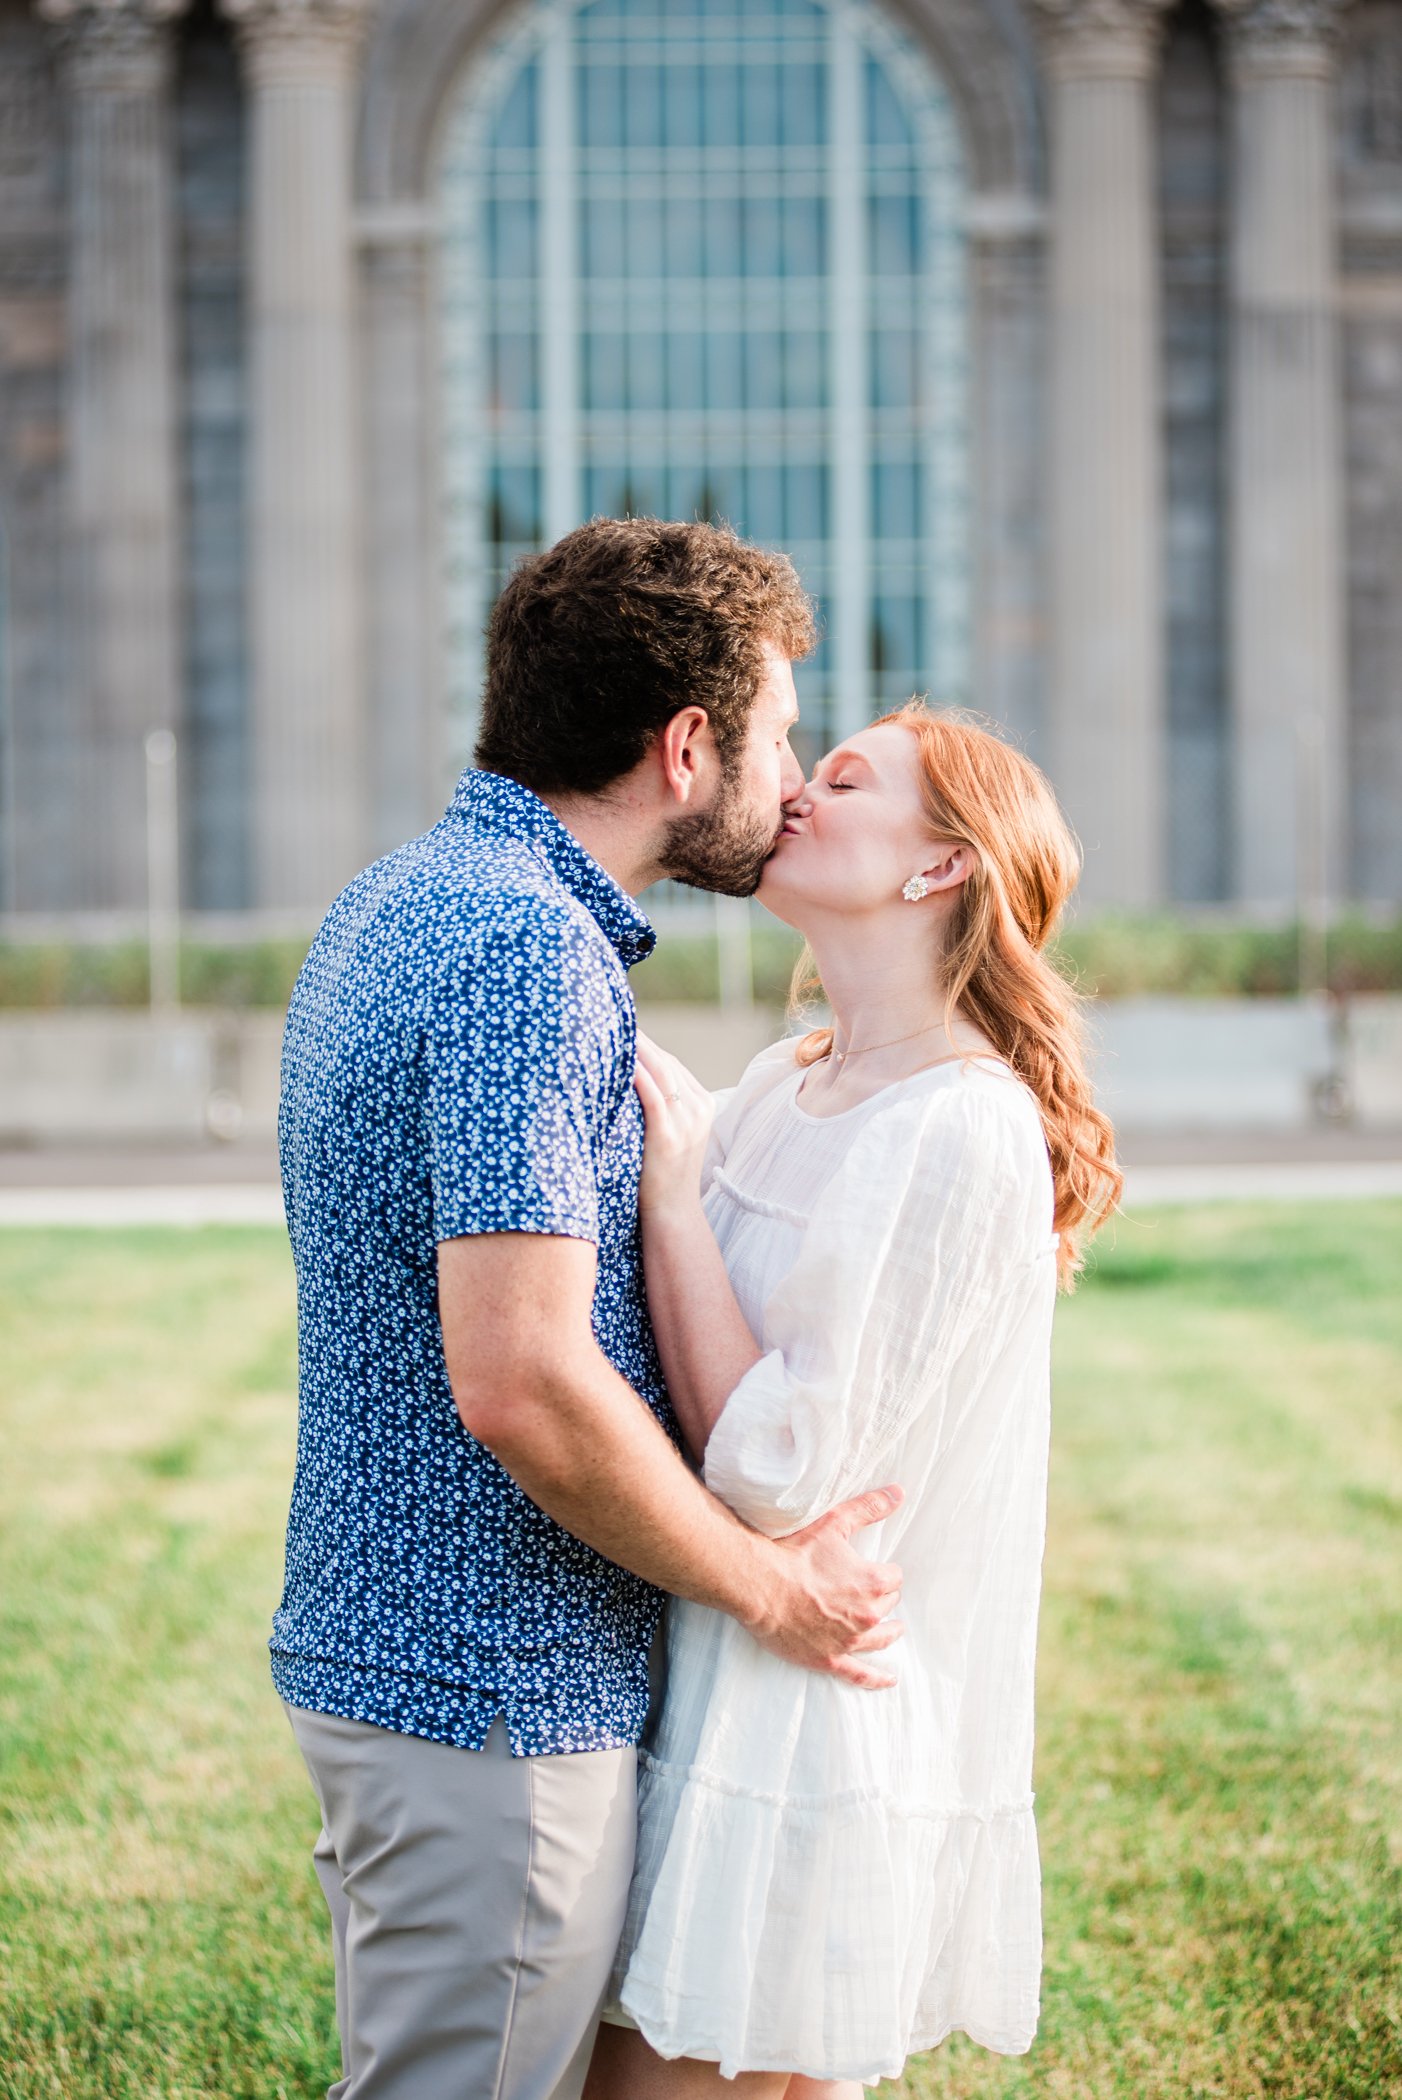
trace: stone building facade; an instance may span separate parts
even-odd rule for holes
[[[1050,769],[1087,846],[1086,896],[1104,906],[1223,901],[1281,913],[1320,899],[1402,900],[1402,0],[849,0],[769,0],[774,20],[699,0],[69,0],[0,0],[0,910],[40,913],[138,908],[147,884],[145,737],[177,732],[185,904],[315,915],[350,871],[430,820],[470,739],[470,675],[486,590],[508,540],[527,544],[615,500],[587,465],[624,409],[592,408],[575,373],[595,292],[570,207],[595,120],[567,99],[584,75],[623,112],[597,166],[646,185],[649,152],[674,192],[769,169],[772,211],[802,213],[808,168],[824,256],[810,272],[825,360],[809,408],[736,392],[733,444],[774,460],[769,487],[803,490],[807,442],[825,452],[808,532],[835,608],[815,721],[829,733],[874,706],[907,662],[880,622],[884,564],[927,566],[890,614],[948,658],[939,689],[1005,721]],[[905,207],[945,226],[949,270],[902,279],[945,377],[922,523],[881,525],[882,488],[900,503],[901,407],[881,408],[879,365],[893,341],[845,320]],[[774,116],[739,116],[728,160],[682,144],[673,98],[654,140],[629,113],[646,48],[669,97],[685,66],[734,65],[735,109],[749,111],[776,65]],[[477,310],[527,296],[466,223],[513,193],[541,242],[528,292],[544,315],[518,338]],[[510,373],[489,383],[473,361],[521,342],[541,371],[516,419],[537,449],[511,453]],[[757,371],[786,295],[776,260],[735,344]],[[827,54],[808,147],[785,114],[816,36]],[[656,413],[681,450],[722,413],[714,393]],[[514,486],[544,491],[514,528],[490,523]],[[535,115],[514,135],[508,105],[530,66]],[[871,160],[870,213],[848,208]],[[686,265],[671,234],[657,282]],[[733,496],[718,507],[767,537]]]

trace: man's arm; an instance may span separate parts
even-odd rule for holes
[[[896,1678],[867,1657],[898,1639],[901,1628],[885,1617],[899,1593],[899,1571],[863,1560],[848,1543],[852,1531],[884,1519],[901,1501],[899,1488],[882,1488],[855,1498],[790,1538],[770,1542],[744,1526],[691,1475],[644,1404],[603,1356],[590,1327],[597,1256],[589,1241],[537,1234],[503,1233],[449,1239],[438,1247],[439,1306],[448,1371],[461,1421],[547,1514],[602,1554],[659,1587],[733,1615],[771,1652],[867,1689],[886,1689]]]

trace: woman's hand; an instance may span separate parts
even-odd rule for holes
[[[639,1212],[658,1211],[694,1203],[699,1195],[701,1168],[714,1114],[714,1099],[684,1064],[639,1033],[634,1083],[643,1107],[645,1119],[645,1146],[639,1193]]]

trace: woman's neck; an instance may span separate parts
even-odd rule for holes
[[[939,1060],[971,1051],[987,1051],[990,1047],[981,1032],[956,1011],[947,1024],[948,985],[933,956],[919,968],[907,928],[888,925],[824,928],[809,934],[809,944],[833,1017],[833,1049],[821,1065],[811,1069],[803,1087],[808,1103],[824,1102],[832,1113]]]

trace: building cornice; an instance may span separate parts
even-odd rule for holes
[[[220,10],[233,25],[243,52],[249,80],[255,85],[305,84],[346,79],[355,71],[375,0],[219,0]]]
[[[79,93],[146,93],[165,87],[170,64],[170,23],[185,12],[189,0],[38,0],[37,13],[55,28],[72,89]]]
[[[1042,46],[1048,71],[1054,79],[1148,79],[1154,70],[1170,0],[1036,0]]]
[[[1225,23],[1228,64],[1238,76],[1253,74],[1320,78],[1333,76],[1346,0],[1212,0]]]

